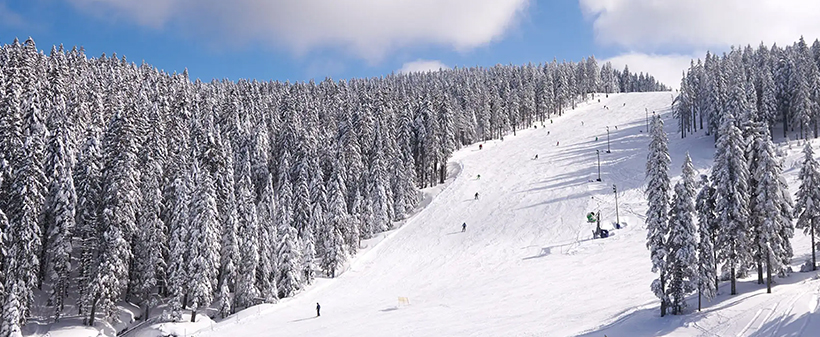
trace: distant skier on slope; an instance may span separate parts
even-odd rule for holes
[[[462,224],[462,232],[466,232],[466,222]]]
[[[479,193],[477,192],[476,191],[474,199],[477,200],[478,200],[479,196]]]
[[[321,316],[320,315],[320,309],[321,307],[319,303],[317,301],[316,306],[317,317]]]

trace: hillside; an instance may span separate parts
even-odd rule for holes
[[[460,169],[428,206],[397,230],[384,235],[373,249],[359,257],[346,272],[334,280],[322,279],[308,291],[277,304],[251,308],[200,332],[198,336],[267,336],[274,330],[277,336],[486,336],[653,335],[804,335],[820,322],[814,316],[820,282],[813,279],[814,273],[798,273],[780,280],[770,296],[752,279],[742,280],[739,295],[728,297],[725,290],[700,313],[659,318],[656,300],[648,287],[652,280],[643,224],[645,205],[642,188],[648,139],[644,131],[646,112],[655,111],[665,116],[674,176],[679,175],[683,154],[689,150],[697,169],[704,174],[712,162],[713,149],[710,136],[692,137],[682,140],[674,134],[675,124],[670,115],[671,93],[615,94],[586,103],[546,126],[520,131],[517,135],[460,150],[452,160]],[[612,183],[618,186],[619,217],[629,225],[604,240],[590,240],[594,225],[585,222],[584,214],[600,208],[607,229],[616,217]],[[800,265],[810,251],[807,238],[799,232],[793,241],[795,253],[794,265]],[[794,189],[799,151],[794,147],[786,161],[786,174]],[[597,182],[596,148],[601,150],[601,182]],[[611,153],[607,154],[606,126],[610,126]],[[315,318],[315,303],[322,304],[322,317]],[[407,297],[409,304],[398,304],[398,297]],[[467,231],[462,234],[460,224],[467,223]]]

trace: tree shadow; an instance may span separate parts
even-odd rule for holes
[[[312,316],[314,317],[310,317],[299,319],[293,320],[290,322],[299,322],[309,320],[315,319],[319,317],[320,316]]]
[[[653,304],[629,308],[614,316],[612,321],[575,335],[579,337],[622,336],[632,336],[637,337],[667,335],[680,328],[695,328],[708,335],[720,335],[697,324],[711,314],[759,296],[767,296],[764,285],[758,285],[756,277],[749,277],[737,282],[738,295],[729,295],[729,282],[725,281],[720,284],[718,295],[710,301],[704,300],[700,313],[697,310],[697,294],[689,295],[686,300],[689,307],[683,315],[669,315],[660,318],[659,304]],[[787,322],[788,331],[810,331],[813,337],[820,327],[820,317],[809,318],[804,316],[820,316],[820,312],[809,315],[804,315],[795,320],[774,318],[770,321],[758,326],[752,326],[752,321],[747,329],[751,329],[752,336],[781,336],[785,335],[802,336],[809,336],[804,334],[783,334],[783,323]],[[817,274],[811,273],[796,273],[784,278],[777,278],[777,284],[783,285],[804,282]],[[776,285],[772,291],[778,291]],[[806,318],[803,322],[799,318]],[[807,326],[815,329],[806,329]]]

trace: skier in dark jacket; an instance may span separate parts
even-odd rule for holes
[[[317,317],[321,316],[320,315],[320,309],[321,307],[319,303],[317,301],[316,307]]]
[[[475,194],[475,200],[478,200],[479,194],[477,191]]]
[[[462,228],[462,232],[466,232],[466,223],[467,222],[463,223]]]

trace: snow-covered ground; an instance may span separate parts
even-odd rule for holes
[[[705,174],[713,159],[713,141],[701,132],[682,140],[675,131],[677,124],[670,114],[671,92],[601,95],[543,126],[520,131],[514,136],[462,149],[451,159],[458,169],[427,206],[397,230],[383,234],[336,279],[321,279],[303,293],[275,304],[253,307],[199,331],[198,336],[602,336],[820,336],[820,317],[816,314],[820,289],[817,273],[796,273],[778,280],[772,294],[765,294],[765,286],[756,284],[756,277],[739,281],[739,295],[730,296],[722,283],[719,296],[697,313],[697,297],[691,298],[689,314],[659,318],[658,302],[649,288],[654,277],[645,243],[644,212],[646,208],[643,189],[648,137],[644,130],[646,113],[655,111],[665,116],[674,176],[678,176],[685,151],[689,151],[696,168]],[[591,240],[594,225],[586,222],[585,213],[600,210],[607,229],[616,218],[613,184],[617,185],[620,222],[629,224],[607,239]],[[793,191],[797,186],[796,175],[799,170],[800,145],[793,143],[784,168]],[[793,241],[796,267],[811,253],[808,238],[799,231]],[[598,173],[596,150],[600,150],[602,183],[595,181]],[[610,129],[611,154],[607,151],[607,125]],[[322,317],[316,317],[316,302],[322,305]],[[467,232],[461,232],[461,224],[467,222]]]

